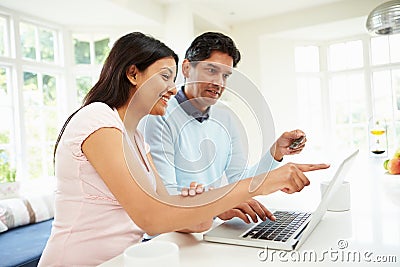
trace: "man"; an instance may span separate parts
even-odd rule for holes
[[[261,173],[267,172],[278,165],[285,155],[299,153],[304,147],[306,141],[305,137],[297,148],[288,148],[294,140],[305,135],[299,130],[283,133],[256,165],[251,167],[247,167],[247,152],[244,147],[238,120],[228,108],[215,105],[224,91],[227,80],[240,60],[241,56],[232,39],[220,33],[208,32],[196,37],[186,52],[182,67],[185,84],[178,92],[174,99],[170,99],[165,116],[148,116],[142,121],[140,126],[146,141],[150,146],[151,155],[161,178],[171,194],[179,192],[183,195],[194,195],[202,192],[203,188],[211,189],[223,185],[224,178],[230,183]],[[254,222],[258,221],[257,216],[264,220],[268,217],[274,221],[273,215],[260,203],[253,198],[231,210],[225,212],[217,217],[226,220],[237,217],[249,223],[249,215]]]

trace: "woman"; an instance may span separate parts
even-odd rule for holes
[[[137,124],[142,117],[149,113],[153,115],[163,115],[169,98],[176,93],[174,82],[177,69],[178,57],[173,51],[158,40],[140,33],[130,33],[119,39],[110,52],[101,72],[99,80],[85,98],[83,107],[70,116],[60,133],[55,152],[57,185],[55,205],[56,209],[52,232],[39,264],[41,266],[90,266],[97,265],[123,252],[125,248],[140,241],[144,232],[155,234],[185,229],[204,230],[210,226],[213,217],[256,195],[267,194],[280,190],[290,193],[299,191],[310,182],[302,172],[329,167],[326,165],[315,165],[287,164],[270,172],[268,178],[260,176],[238,182],[236,185],[205,192],[195,197],[169,196],[152,166],[151,159],[146,157],[146,150],[143,139],[136,129]],[[253,190],[249,190],[250,186],[257,180],[257,187]]]

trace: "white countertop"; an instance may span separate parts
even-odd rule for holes
[[[210,266],[272,266],[284,264],[293,264],[297,266],[310,266],[311,262],[320,266],[342,264],[354,266],[400,266],[400,175],[392,175],[386,174],[382,166],[384,158],[371,158],[360,153],[346,179],[351,185],[351,210],[344,212],[327,212],[317,227],[300,249],[295,252],[267,251],[259,256],[262,249],[241,246],[210,243],[202,240],[202,234],[192,234],[170,233],[159,235],[155,240],[167,240],[175,243],[179,246],[181,267]],[[319,171],[308,175],[311,181],[311,185],[299,193],[290,195],[280,192],[258,198],[270,209],[278,208],[308,210],[314,210],[318,204],[320,198],[319,185],[325,175],[329,177],[331,171]],[[123,266],[123,258],[121,254],[99,266],[105,267],[112,266]]]

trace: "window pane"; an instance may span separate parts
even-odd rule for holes
[[[11,135],[10,130],[12,126],[12,117],[13,119],[12,113],[10,108],[0,107],[0,113],[2,117],[2,121],[0,124],[0,144],[9,144],[11,141]]]
[[[365,89],[364,76],[363,74],[352,74],[347,76],[347,89],[348,93],[351,92],[351,109],[352,113],[351,114],[352,118],[351,119],[352,123],[366,123],[368,120],[367,116],[366,99]]]
[[[41,147],[39,146],[28,146],[27,152],[28,151],[27,155],[29,160],[28,161],[28,173],[30,178],[39,178],[43,177],[42,155]]]
[[[21,46],[22,54],[23,58],[34,59],[36,59],[36,47],[35,42],[36,44],[35,32],[35,28],[34,26],[29,24],[21,23],[20,26]]]
[[[23,86],[24,94],[24,103],[27,107],[32,105],[36,106],[41,105],[42,101],[42,97],[38,87],[38,78],[36,73],[26,72],[24,72],[24,88]]]
[[[373,65],[384,64],[389,63],[389,48],[388,37],[386,36],[380,36],[382,37],[377,37],[371,38],[371,53],[372,59],[371,61]]]
[[[381,117],[392,117],[392,97],[391,82],[390,71],[388,70],[384,71],[373,72],[373,91],[374,115]]]
[[[389,139],[389,141],[392,140],[396,140],[395,142],[397,146],[398,144],[399,146],[399,142],[398,140],[400,140],[400,120],[396,120],[395,122],[395,126],[394,126],[396,134],[395,138],[393,139]]]
[[[54,145],[48,145],[46,150],[47,160],[46,158],[47,171],[47,175],[49,176],[53,176],[55,175],[54,164],[53,158],[54,150]]]
[[[353,41],[346,43],[346,52],[347,64],[347,68],[351,69],[352,68],[359,68],[363,66],[363,49],[361,40],[356,40],[358,41]]]
[[[5,42],[9,39],[7,35],[7,22],[5,18],[1,17],[0,18],[0,56],[7,56],[8,54],[6,51],[6,47],[7,47]]]
[[[43,143],[43,129],[44,121],[42,117],[42,113],[39,107],[35,106],[24,106],[24,117],[26,137],[28,170],[29,178],[37,178],[43,176],[42,169],[43,171],[42,162],[42,155],[41,146]]]
[[[400,111],[400,70],[393,70],[392,73],[392,83],[395,94],[395,105],[398,111]]]
[[[110,50],[109,44],[110,40],[111,39],[107,38],[102,40],[97,41],[94,43],[95,53],[95,63],[98,64],[103,64],[104,61],[108,54]]]
[[[333,76],[330,82],[330,93],[333,106],[332,114],[336,122],[335,128],[337,145],[342,148],[352,146],[357,146],[362,144],[366,146],[366,142],[368,134],[367,129],[367,125],[368,119],[366,115],[367,111],[364,78],[363,74],[354,73],[356,74],[338,75]]]
[[[91,63],[90,54],[90,43],[85,41],[81,41],[77,39],[74,39],[75,60],[75,63],[78,64],[89,64]]]
[[[296,72],[318,72],[319,70],[319,48],[315,46],[304,46],[302,47],[296,47],[295,50],[295,66]]]
[[[54,32],[49,30],[43,29],[39,29],[39,34],[40,50],[41,60],[43,61],[50,62],[54,62]]]
[[[346,87],[346,76],[342,75],[338,76],[335,76],[331,81],[331,94],[334,107],[334,112],[336,119],[336,123],[339,124],[344,124],[349,123],[350,106],[345,102],[348,102],[344,100],[348,99],[348,97]]]
[[[55,106],[56,104],[56,78],[49,75],[43,75],[43,99],[44,105],[49,106]]]
[[[41,113],[39,109],[35,107],[30,106],[26,106],[24,110],[25,130],[27,134],[26,138],[27,144],[34,145],[36,145],[42,142],[41,133],[41,129],[43,124],[41,118]]]
[[[391,61],[392,63],[399,62],[400,62],[400,34],[397,34],[389,36],[390,48],[390,55]]]
[[[0,92],[2,95],[1,99],[2,98],[6,96],[7,96],[8,89],[7,88],[7,82],[6,69],[2,67],[0,67]]]
[[[338,70],[342,70],[346,68],[346,56],[345,58],[346,52],[346,48],[344,43],[337,43],[339,44],[334,44],[329,46],[329,70],[335,71]]]
[[[366,145],[367,143],[368,145],[367,139],[368,141],[368,132],[366,128],[361,126],[359,127],[355,127],[351,130],[353,130],[352,136],[353,134],[353,144],[357,147],[361,147]]]
[[[298,118],[300,118],[300,124],[302,129],[307,133],[308,139],[310,143],[308,145],[315,148],[319,148],[324,145],[323,140],[323,135],[321,131],[323,123],[322,114],[323,114],[320,81],[320,79],[315,77],[298,77],[297,80]]]
[[[15,163],[12,159],[10,150],[6,148],[0,148],[0,182],[2,182],[4,178],[6,182],[8,180],[6,179],[11,179],[15,178],[16,172],[15,167]]]
[[[349,124],[338,124],[340,125],[336,125],[335,129],[336,139],[336,144],[338,148],[348,148],[353,146],[352,133],[354,132]]]
[[[343,70],[348,69],[359,68],[363,66],[363,49],[361,40],[355,40],[357,41],[352,41],[344,43],[340,43],[334,44],[329,46],[329,70],[334,71]]]
[[[8,80],[8,68],[0,67],[0,106],[7,106],[11,107],[11,93],[8,87],[9,87]]]
[[[45,140],[51,142],[52,142],[57,139],[58,134],[57,123],[57,113],[55,109],[49,109],[45,111],[44,118],[46,125],[46,135]]]
[[[0,130],[0,183],[2,178],[11,176],[15,178],[15,164],[16,166],[15,150],[14,143],[15,145],[14,134],[14,124],[11,93],[11,86],[9,83],[9,69],[5,67],[0,67],[0,113],[1,117]]]
[[[91,77],[86,76],[76,77],[76,83],[77,91],[78,103],[82,103],[82,101],[83,99],[91,88],[92,86],[92,81]]]

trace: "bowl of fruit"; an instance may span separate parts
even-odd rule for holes
[[[392,175],[399,174],[400,174],[400,149],[398,149],[394,154],[392,158],[384,161],[384,167],[387,171],[390,174],[394,174]]]
[[[400,178],[399,180],[400,174],[400,149],[398,149],[394,154],[392,158],[390,159],[385,160],[384,164],[384,168],[388,171],[385,174],[386,177],[383,181],[383,187],[386,194],[385,194],[387,198],[391,200],[395,205],[400,207],[400,197],[399,199],[400,191]]]

